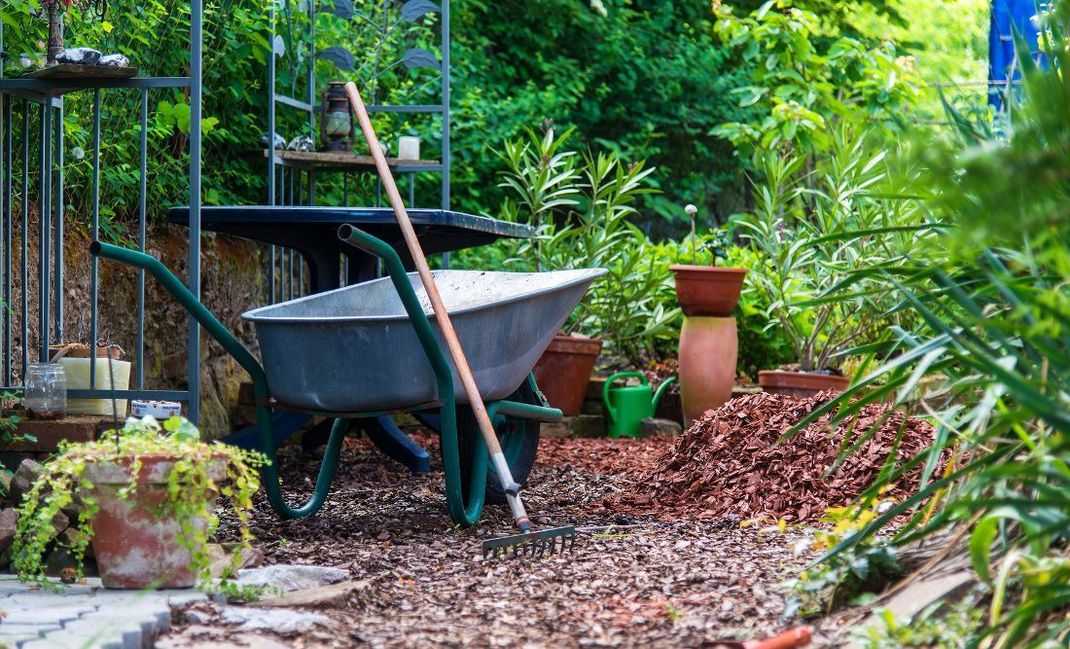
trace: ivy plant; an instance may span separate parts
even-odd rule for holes
[[[201,442],[198,428],[184,418],[174,417],[161,424],[151,416],[140,419],[130,418],[121,429],[108,431],[98,441],[83,443],[62,443],[58,455],[48,462],[21,504],[14,546],[13,566],[21,579],[52,586],[45,578],[45,557],[55,534],[53,520],[63,509],[76,502],[80,504],[78,518],[70,525],[74,533],[65,540],[66,548],[78,566],[78,578],[82,578],[81,565],[93,534],[92,521],[99,508],[96,487],[87,468],[93,465],[121,464],[129,468],[129,482],[120,488],[119,495],[133,498],[139,487],[137,479],[144,458],[165,456],[172,461],[167,474],[166,498],[154,512],[158,517],[174,519],[180,526],[179,544],[191,553],[190,569],[201,587],[211,590],[212,586],[208,541],[220,522],[215,509],[217,496],[225,499],[234,511],[240,532],[239,547],[234,552],[220,588],[227,592],[234,590],[225,578],[237,572],[242,552],[250,546],[252,538],[248,525],[253,496],[259,487],[259,470],[268,460],[261,454],[218,443]]]

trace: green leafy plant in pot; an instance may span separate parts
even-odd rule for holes
[[[868,150],[863,139],[844,126],[836,130],[830,150],[818,158],[812,172],[804,173],[805,161],[797,156],[766,155],[762,165],[763,181],[755,186],[755,212],[738,221],[744,238],[765,261],[750,271],[749,285],[764,294],[767,303],[768,331],[779,327],[791,343],[796,364],[759,372],[759,384],[767,391],[806,397],[824,390],[844,390],[851,381],[842,368],[854,349],[883,340],[899,318],[907,317],[885,291],[873,290],[873,281],[855,273],[859,268],[892,264],[909,259],[924,237],[932,235],[932,228],[918,202],[904,198],[887,198],[904,192],[887,191],[890,181],[883,162],[887,153]]]
[[[259,486],[259,468],[267,462],[263,455],[218,443],[202,443],[198,429],[184,418],[174,417],[161,424],[151,417],[129,419],[121,429],[108,431],[98,441],[63,445],[56,457],[50,460],[22,502],[14,545],[14,567],[22,579],[44,583],[46,552],[56,533],[52,522],[58,513],[76,506],[78,513],[62,542],[79,567],[91,542],[104,587],[123,589],[205,587],[211,586],[210,557],[207,542],[219,522],[214,508],[220,496],[229,502],[237,517],[241,539],[227,574],[233,574],[252,537],[247,524],[253,496]]]
[[[529,131],[526,138],[507,142],[499,156],[507,166],[501,185],[510,192],[502,207],[503,219],[528,222],[538,228],[538,238],[518,244],[515,257],[528,267],[533,259],[535,269],[604,267],[608,276],[595,283],[534,368],[536,380],[550,403],[568,415],[578,415],[597,359],[603,347],[602,335],[610,341],[613,351],[635,362],[642,349],[665,332],[678,314],[662,307],[658,298],[666,283],[648,254],[649,243],[643,233],[626,220],[635,210],[636,198],[652,191],[646,179],[653,171],[641,162],[627,164],[614,153],[581,154],[564,148],[572,130],[556,135],[551,127],[542,134]]]
[[[692,265],[671,265],[675,278],[676,297],[685,316],[681,330],[678,356],[681,399],[686,423],[698,418],[707,410],[719,407],[730,399],[735,380],[738,357],[738,329],[734,316],[748,269],[717,267],[718,252],[724,250],[730,235],[722,230],[704,240],[702,247],[710,253],[710,265],[697,265],[699,240],[696,230],[697,207],[689,204],[685,209],[691,223],[690,244],[692,248]]]

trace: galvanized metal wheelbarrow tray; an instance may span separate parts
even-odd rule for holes
[[[477,433],[464,463],[470,468],[467,489],[462,485],[461,452],[458,435],[456,377],[444,353],[416,279],[406,273],[397,252],[385,242],[346,224],[338,234],[344,241],[382,259],[389,277],[250,311],[242,316],[255,323],[264,361],[263,366],[199,300],[157,259],[141,252],[93,241],[91,254],[137,267],[153,275],[250,375],[255,392],[259,449],[272,461],[264,469],[264,485],[271,507],[285,519],[313,515],[326,500],[349,419],[373,417],[395,411],[437,413],[449,516],[465,526],[477,522],[484,504],[489,456]],[[530,370],[591,283],[606,271],[602,269],[531,274],[455,271],[439,271],[438,281],[492,418],[504,417],[540,421],[558,421],[562,413],[539,398],[536,403],[502,400],[528,380],[531,394],[539,395]],[[284,499],[277,467],[277,443],[272,430],[272,409],[288,409],[335,417],[312,495],[303,505],[292,507]]]

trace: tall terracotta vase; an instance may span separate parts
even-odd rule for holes
[[[680,335],[679,356],[679,377],[682,405],[686,425],[699,418],[708,410],[718,408],[730,399],[735,380],[738,348],[737,324],[734,317],[686,317]]]
[[[677,298],[686,316],[680,337],[679,354],[679,378],[682,406],[686,426],[708,410],[718,408],[730,399],[735,380],[738,349],[737,323],[732,315],[737,305],[747,270],[742,268],[725,268],[702,266],[672,266],[676,279]]]

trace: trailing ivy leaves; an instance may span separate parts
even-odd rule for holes
[[[163,427],[173,437],[177,440],[183,442],[196,442],[200,441],[200,432],[196,426],[183,417],[172,417],[164,422]]]
[[[21,504],[13,554],[13,566],[21,579],[35,582],[54,590],[57,585],[45,577],[45,557],[55,535],[53,518],[76,499],[82,504],[77,521],[72,522],[64,541],[81,577],[82,563],[93,534],[92,520],[99,508],[95,486],[86,469],[92,465],[121,465],[127,467],[129,482],[119,488],[119,496],[131,498],[137,490],[142,457],[165,455],[171,460],[166,479],[167,498],[155,512],[176,522],[182,530],[177,542],[190,551],[190,569],[203,589],[214,590],[207,542],[219,523],[214,498],[205,494],[220,494],[230,505],[238,521],[240,536],[239,548],[232,556],[221,587],[232,593],[239,589],[226,583],[228,577],[236,574],[243,552],[249,548],[252,537],[248,527],[253,496],[259,488],[259,470],[268,460],[261,454],[218,443],[202,443],[196,427],[182,417],[170,418],[162,427],[153,417],[129,418],[122,429],[108,431],[98,441],[74,444],[62,441],[58,454],[47,463]],[[225,472],[221,481],[216,474],[219,467]]]

